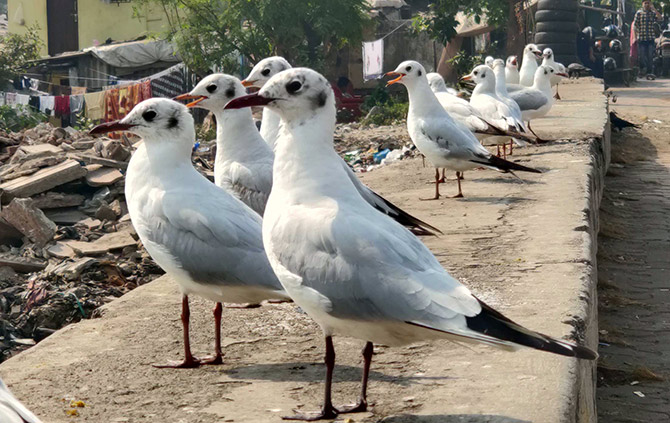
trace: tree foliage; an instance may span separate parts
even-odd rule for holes
[[[159,7],[165,14],[169,26],[167,38],[174,41],[183,59],[191,68],[202,71],[214,66],[229,70],[238,68],[235,60],[238,54],[243,56],[252,64],[265,57],[277,54],[286,57],[291,63],[302,64],[319,69],[327,57],[346,44],[361,41],[364,26],[368,21],[366,0],[147,0],[134,0],[136,12],[140,13],[146,7]]]
[[[0,37],[0,89],[19,74],[25,71],[29,62],[40,58],[40,50],[43,44],[37,32],[37,27],[28,27],[26,34],[8,34]]]
[[[432,38],[441,43],[445,44],[455,36],[458,23],[455,18],[457,13],[461,11],[470,16],[474,16],[475,20],[478,24],[485,15],[487,22],[494,26],[506,26],[510,9],[516,1],[512,0],[438,0],[430,2],[430,13],[415,17],[414,26],[416,30],[428,32]]]

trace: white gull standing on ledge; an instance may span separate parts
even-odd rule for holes
[[[536,45],[531,43],[525,46],[523,53],[523,60],[519,74],[519,84],[525,86],[529,87],[533,85],[535,73],[538,67],[538,63],[537,61],[542,55],[542,53]]]
[[[570,357],[594,359],[598,356],[591,350],[529,330],[510,320],[475,297],[468,289],[447,273],[427,247],[407,230],[388,217],[381,215],[363,200],[342,167],[333,146],[333,133],[336,119],[334,95],[325,77],[309,69],[297,68],[277,74],[258,93],[232,100],[225,108],[234,108],[266,105],[281,114],[283,129],[275,149],[274,184],[263,222],[263,239],[271,264],[287,291],[298,305],[321,326],[325,340],[326,383],[322,409],[315,414],[299,414],[284,419],[299,420],[332,419],[344,411],[364,411],[367,406],[366,390],[374,342],[392,346],[439,338],[463,342],[481,343],[507,350],[528,347]],[[332,336],[337,334],[354,337],[367,342],[363,351],[364,361],[362,388],[358,403],[348,408],[333,407],[331,388],[335,359]],[[424,74],[425,89],[432,94]],[[435,99],[429,106],[438,105]]]
[[[388,201],[363,184],[348,164],[342,158],[339,162],[363,198],[380,212],[387,215],[396,220],[401,224],[411,229],[416,235],[434,235],[442,232],[440,230],[413,216]],[[252,86],[262,88],[266,82],[276,74],[292,67],[283,57],[271,57],[262,60],[253,68],[249,75],[242,83],[244,86]],[[281,123],[277,114],[272,110],[265,108],[263,112],[263,116],[274,116],[270,121],[271,125],[276,125],[277,131],[279,135]],[[261,132],[264,124],[266,123],[262,123],[261,128]],[[275,122],[274,117],[277,118]]]
[[[234,98],[246,95],[246,91],[240,80],[233,76],[224,74],[212,74],[201,80],[190,93],[176,97],[175,100],[194,99],[187,107],[200,107],[210,111],[215,115],[217,124],[216,155],[214,167],[215,183],[237,197],[253,210],[262,216],[272,187],[272,170],[274,154],[270,146],[264,140],[255,125],[250,109],[224,111],[225,104]]]
[[[480,167],[484,167],[505,172],[510,172],[514,170],[541,173],[537,170],[504,160],[493,155],[484,147],[480,143],[474,135],[461,124],[457,124],[443,108],[429,86],[424,67],[416,61],[404,61],[394,71],[386,74],[398,76],[387,84],[401,83],[406,87],[409,94],[409,109],[407,123],[409,135],[416,146],[432,163],[436,169],[435,186],[435,195],[432,199],[439,199],[439,173],[438,168],[445,168],[456,172],[459,193],[454,197],[462,197],[461,180],[461,173],[465,171]],[[493,80],[492,70],[486,66],[490,73]]]
[[[519,84],[520,76],[518,67],[517,56],[513,55],[508,57],[506,61],[505,72],[505,79],[507,84]]]
[[[261,237],[261,217],[234,196],[209,181],[194,168],[191,162],[191,151],[195,138],[194,122],[186,106],[171,100],[156,98],[140,102],[123,120],[99,125],[90,132],[96,134],[117,131],[129,131],[143,138],[143,142],[131,157],[126,174],[125,194],[132,223],[146,249],[153,258],[179,286],[182,292],[182,317],[185,357],[182,362],[158,366],[183,368],[222,363],[220,327],[221,323],[222,302],[257,303],[265,299],[288,299],[266,256]],[[191,353],[189,337],[189,308],[188,297],[191,293],[215,302],[215,355],[207,361],[198,360]]]

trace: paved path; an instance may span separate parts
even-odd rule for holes
[[[670,381],[650,381],[648,372],[668,378],[670,358],[670,109],[670,81],[657,80],[653,82],[642,82],[631,88],[613,90],[619,99],[611,107],[622,117],[634,122],[642,122],[646,118],[660,120],[661,124],[648,121],[639,129],[612,135],[612,164],[606,180],[605,192],[601,209],[601,228],[598,257],[600,341],[605,344],[600,347],[601,360],[599,368],[598,411],[601,422],[670,422]]]

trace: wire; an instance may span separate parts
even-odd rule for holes
[[[376,41],[382,38],[382,40],[389,36],[398,30],[402,27],[411,22],[411,20],[405,20],[404,22],[391,31],[387,33],[387,34],[376,40],[373,41]]]

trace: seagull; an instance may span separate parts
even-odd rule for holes
[[[527,122],[527,126],[530,131],[535,134],[530,125],[531,120],[545,116],[549,112],[555,101],[551,86],[551,78],[557,72],[551,67],[542,65],[537,68],[533,86],[516,91],[510,93],[510,97],[517,102],[522,113],[523,120]],[[558,76],[567,76],[567,75],[559,73]]]
[[[2,380],[0,378],[0,422],[5,423],[41,423],[41,421],[18,400],[9,390]]]
[[[224,74],[212,74],[201,80],[190,93],[178,96],[175,100],[195,99],[186,107],[201,107],[214,113],[217,124],[217,146],[214,170],[215,184],[234,195],[262,217],[272,186],[272,168],[275,154],[256,128],[250,109],[224,111],[223,107],[229,100],[247,94],[244,87],[237,77]]]
[[[551,83],[552,87],[556,86],[556,92],[554,96],[555,98],[561,100],[560,96],[558,92],[558,86],[562,79],[561,74],[567,74],[567,70],[565,66],[561,63],[555,62],[554,57],[553,50],[550,48],[545,48],[543,52],[543,58],[542,65],[552,67],[556,72],[551,79]]]
[[[246,87],[252,87],[261,88],[266,81],[276,74],[292,67],[286,59],[280,56],[274,56],[265,58],[257,63],[252,69],[248,76],[241,83]],[[269,109],[264,109],[261,122],[260,134],[263,138],[273,150],[280,131],[280,118],[276,113]]]
[[[525,132],[522,124],[514,115],[513,111],[506,102],[501,99],[497,93],[498,86],[495,73],[492,69],[485,65],[479,65],[474,68],[472,72],[461,79],[466,80],[473,80],[476,84],[469,103],[486,119],[496,124],[500,128],[519,133]],[[506,136],[493,136],[486,140],[498,146],[498,156],[500,156],[500,145],[505,146],[510,138]],[[494,64],[503,62],[499,58]]]
[[[523,52],[523,60],[520,71],[519,76],[520,77],[519,84],[525,86],[529,87],[533,85],[535,73],[538,67],[537,61],[542,55],[542,53],[535,44],[527,44]]]
[[[427,77],[432,90],[436,93],[439,92],[446,92],[454,96],[458,96],[458,91],[453,88],[447,86],[443,78],[440,74],[435,72],[427,73]]]
[[[326,79],[315,71],[304,68],[295,68],[276,75],[257,93],[232,100],[225,108],[234,108],[264,105],[280,114],[284,130],[277,142],[273,188],[263,222],[263,238],[270,261],[286,290],[303,310],[321,326],[325,340],[326,381],[323,407],[315,414],[301,414],[283,418],[293,420],[333,419],[342,411],[365,411],[367,403],[366,390],[374,342],[394,346],[439,338],[462,342],[482,343],[509,351],[527,347],[565,356],[593,360],[598,356],[592,350],[527,329],[509,319],[480,300],[448,273],[424,244],[399,224],[377,212],[359,196],[349,177],[339,163],[339,158],[333,147],[333,135],[336,119],[334,95]],[[344,409],[333,406],[331,387],[335,360],[333,335],[344,335],[366,341],[361,395],[355,406]],[[425,74],[418,76],[416,65],[405,61],[401,76],[411,88],[409,96],[416,96],[415,87],[420,79],[423,93],[431,93]],[[433,100],[426,103],[426,109],[439,110],[445,121],[446,114]]]
[[[408,227],[417,235],[435,235],[443,233],[440,230],[426,223],[404,211],[379,195],[363,184],[346,162],[341,158],[340,163],[346,172],[362,197],[380,212],[387,215],[396,220],[401,224]],[[290,69],[291,65],[282,57],[271,57],[262,60],[254,67],[249,75],[242,83],[244,86],[262,88],[267,81],[276,74],[286,69]],[[278,115],[270,109],[265,108],[263,112],[264,120],[266,115],[271,116],[270,120],[271,124],[276,124],[277,128],[281,127]],[[281,133],[278,129],[277,133]]]
[[[506,61],[505,74],[506,84],[519,84],[520,76],[518,68],[517,57],[516,55],[510,55]]]
[[[486,56],[484,64],[487,66],[492,67],[494,59],[494,57],[492,56]]]
[[[439,199],[439,172],[437,168],[446,168],[456,172],[459,191],[455,198],[463,197],[461,186],[461,172],[482,166],[505,172],[510,172],[514,170],[541,173],[540,171],[495,157],[487,149],[481,145],[475,136],[463,126],[456,123],[442,107],[428,84],[424,67],[416,61],[404,61],[394,70],[386,75],[398,75],[396,79],[389,81],[388,85],[399,83],[405,85],[409,94],[409,109],[407,121],[408,131],[412,140],[416,146],[432,163],[436,169],[435,196],[431,199]]]
[[[184,361],[155,367],[192,368],[204,364],[222,364],[220,328],[221,324],[222,302],[257,303],[265,299],[289,299],[272,269],[263,248],[260,216],[228,192],[211,183],[192,166],[190,157],[195,135],[193,119],[184,105],[168,99],[154,98],[141,102],[122,120],[99,125],[92,130],[91,135],[115,131],[129,131],[143,138],[143,142],[132,156],[126,172],[125,194],[132,223],[146,249],[156,262],[177,282],[182,292],[182,316],[185,356]],[[215,302],[215,356],[208,360],[197,359],[191,354],[189,336],[189,297],[192,293]]]
[[[501,59],[497,59],[493,64],[493,68],[495,76],[495,92],[498,97],[505,105],[507,109],[503,111],[504,115],[509,119],[513,120],[516,129],[518,132],[528,135],[529,131],[524,124],[521,111],[518,105],[509,95],[506,83],[505,64]],[[522,146],[525,144],[520,140],[514,137],[510,142],[510,154],[513,154],[513,147],[514,143]],[[503,153],[505,149],[503,146]]]

